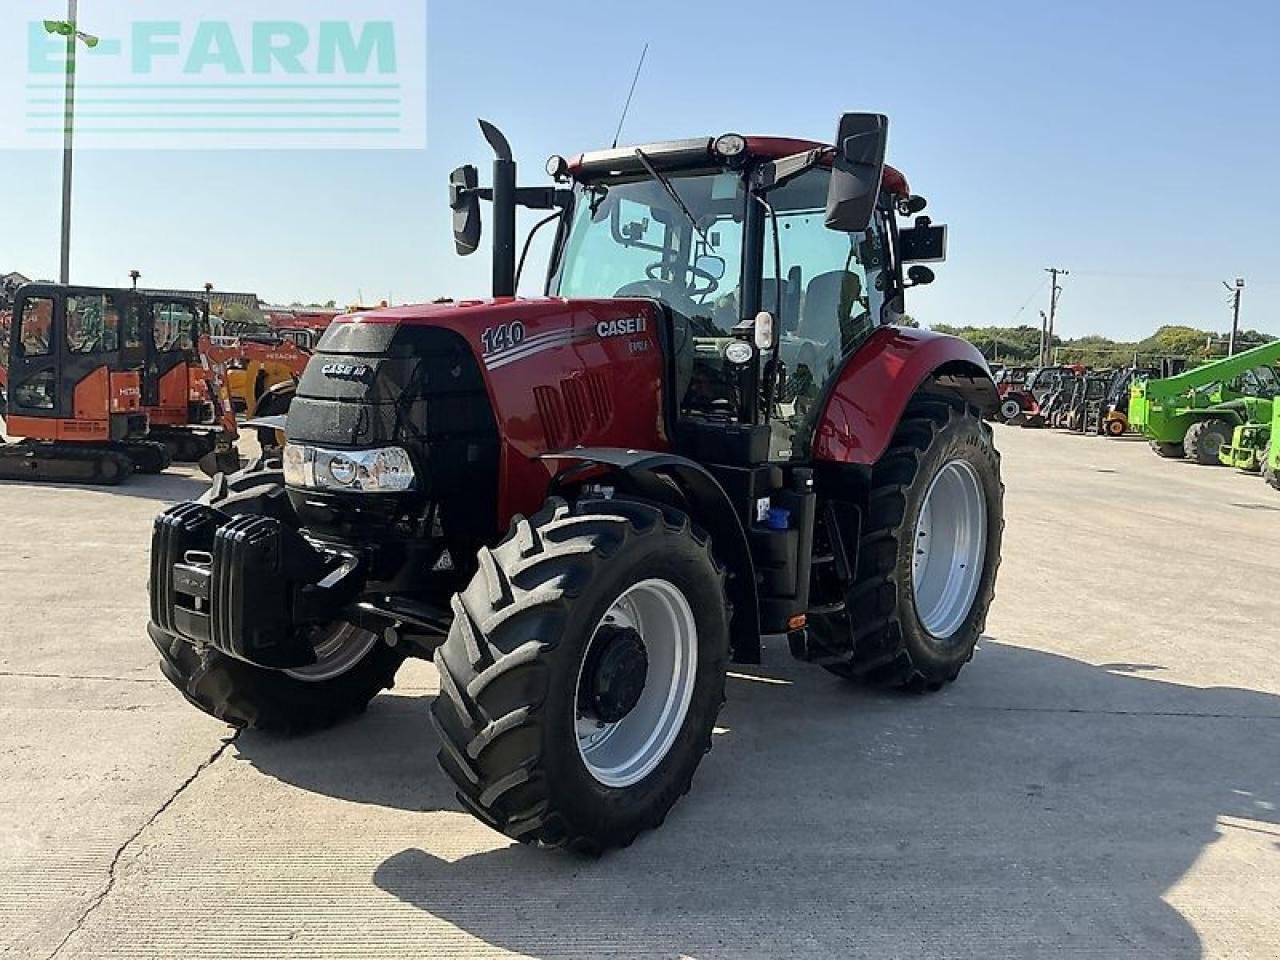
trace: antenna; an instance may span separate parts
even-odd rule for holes
[[[645,59],[649,45],[646,43],[643,49],[632,80],[630,88],[618,125],[612,145],[612,148],[616,148],[619,140],[623,124],[626,118]]]

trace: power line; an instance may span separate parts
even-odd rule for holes
[[[1015,314],[1010,322],[1017,320],[1043,288],[1048,279],[1043,277]]]

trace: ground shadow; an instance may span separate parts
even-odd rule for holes
[[[720,734],[694,785],[663,828],[596,862],[510,844],[452,861],[437,851],[409,848],[382,862],[373,877],[379,888],[495,947],[537,957],[931,956],[1018,957],[1055,956],[1199,958],[1203,950],[1193,927],[1162,898],[1222,833],[1280,824],[1280,767],[1274,761],[1280,697],[1239,689],[1197,689],[1153,679],[1159,664],[1092,664],[988,641],[958,684],[939,696],[921,699],[876,694],[847,686],[774,650],[756,679],[733,679]],[[362,723],[296,743],[244,736],[236,747],[267,774],[330,795],[407,809],[457,809],[434,764],[424,697],[382,697]]]
[[[316,792],[352,802],[413,811],[455,808],[454,793],[435,763],[436,739],[427,717],[431,697],[383,693],[359,720],[324,732],[302,737],[285,737],[250,730],[242,731],[235,743],[237,753],[266,776]]]

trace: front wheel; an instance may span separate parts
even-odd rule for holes
[[[1280,472],[1273,462],[1272,451],[1272,444],[1270,441],[1264,448],[1262,455],[1262,464],[1261,471],[1264,481],[1275,490],[1280,491]]]
[[[840,637],[846,652],[823,660],[824,667],[841,676],[919,692],[936,690],[955,679],[963,665],[971,659],[992,602],[1004,524],[1000,460],[989,429],[973,408],[949,397],[920,396],[909,405],[885,454],[872,470],[867,512],[843,612],[817,615],[819,636]]]
[[[658,826],[689,785],[702,756],[710,749],[713,725],[723,701],[729,642],[724,574],[712,556],[709,540],[678,511],[631,501],[590,501],[571,506],[555,499],[532,519],[517,518],[507,538],[491,550],[481,549],[477,576],[453,601],[454,621],[447,640],[434,654],[441,687],[431,713],[441,739],[440,764],[457,787],[459,800],[482,821],[516,839],[591,853],[629,844],[640,831]]]
[[[1188,430],[1183,441],[1183,449],[1185,457],[1201,465],[1210,466],[1222,466],[1219,455],[1221,448],[1231,442],[1234,428],[1227,420],[1215,417],[1196,422]]]

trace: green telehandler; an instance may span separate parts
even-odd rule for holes
[[[1273,399],[1260,399],[1251,412],[1251,420],[1235,426],[1231,441],[1220,448],[1219,457],[1221,463],[1246,472],[1256,473],[1263,469],[1264,461],[1273,432],[1273,420],[1278,406]]]
[[[1273,341],[1240,353],[1205,364],[1172,377],[1136,382],[1132,387],[1129,414],[1131,427],[1146,436],[1157,455],[1170,458],[1187,458],[1204,465],[1220,465],[1220,448],[1231,445],[1236,427],[1269,422],[1273,397],[1280,393],[1280,380],[1274,367],[1280,360],[1280,341]]]
[[[1280,492],[1280,403],[1274,403],[1270,434],[1268,441],[1264,447],[1261,459],[1261,469],[1264,480],[1273,488]]]

